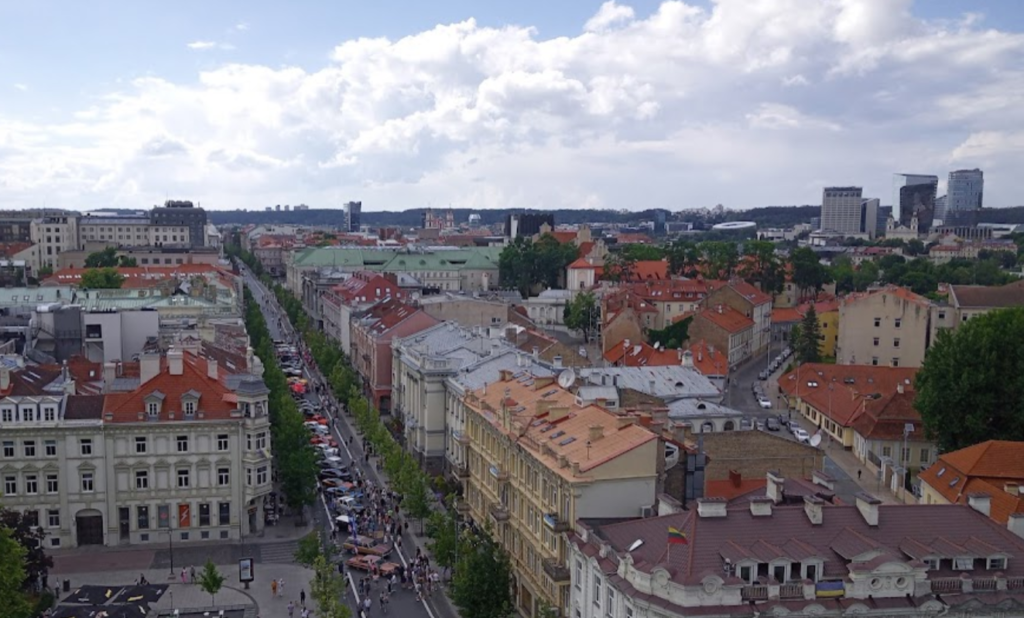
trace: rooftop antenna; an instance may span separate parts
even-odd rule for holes
[[[568,390],[574,384],[576,377],[575,372],[572,368],[568,368],[559,373],[558,382],[559,386],[566,390]]]

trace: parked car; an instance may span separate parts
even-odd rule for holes
[[[758,405],[764,409],[770,409],[772,406],[771,400],[767,396],[763,395],[759,395],[757,398]]]
[[[767,429],[770,431],[779,431],[781,428],[781,423],[778,418],[774,417],[768,417],[765,424]]]
[[[353,553],[371,555],[385,557],[392,551],[392,545],[372,538],[360,535],[356,537],[349,537],[342,545],[343,548]]]
[[[793,430],[793,435],[799,442],[806,443],[810,441],[810,436],[807,431],[799,427]]]
[[[346,563],[349,568],[366,571],[370,571],[376,568],[381,575],[389,576],[399,568],[398,564],[391,562],[385,561],[380,556],[372,555],[357,555],[347,560]]]

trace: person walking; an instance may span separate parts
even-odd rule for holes
[[[276,597],[278,592],[278,582],[275,578],[271,583],[272,597]]]
[[[190,583],[195,584],[196,582],[196,571],[194,566],[190,566]]]
[[[304,590],[304,589],[300,589],[300,604],[305,608],[305,604],[306,594]]]
[[[293,602],[289,601],[287,608],[287,610],[288,618],[293,618],[294,611],[295,607]]]

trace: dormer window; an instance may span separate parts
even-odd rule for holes
[[[196,408],[196,402],[193,400],[189,400],[184,402],[183,403],[183,411],[185,415],[191,416],[195,414]]]
[[[969,557],[957,557],[954,561],[954,570],[958,570],[963,571],[973,570],[974,566],[974,562],[973,558]]]
[[[151,401],[147,403],[147,415],[154,418],[159,416],[159,402]]]
[[[998,571],[1005,570],[1007,565],[1007,559],[1004,557],[990,557],[987,562],[987,566],[988,570],[996,570]]]
[[[925,558],[924,561],[928,570],[930,571],[939,570],[940,566],[940,558]]]
[[[186,392],[181,395],[182,411],[186,416],[194,416],[198,408],[198,402],[202,394],[193,389]]]

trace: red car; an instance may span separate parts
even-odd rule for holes
[[[366,571],[372,571],[375,566],[381,575],[388,576],[400,567],[398,564],[391,562],[385,562],[382,557],[375,555],[356,555],[345,562],[351,568]]]

